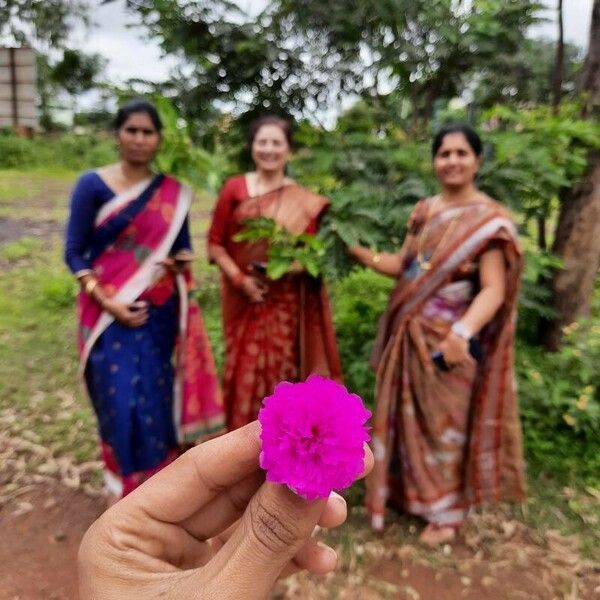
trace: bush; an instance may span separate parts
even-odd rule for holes
[[[31,140],[28,140],[9,134],[0,135],[0,168],[14,168],[36,164],[37,159],[35,151],[35,147]]]
[[[521,339],[517,345],[516,372],[518,383],[526,456],[532,471],[545,471],[564,481],[574,478],[582,479],[592,485],[598,485],[600,470],[600,372],[596,367],[600,362],[600,320],[572,325],[566,329],[565,340],[561,351],[555,354],[546,353]],[[334,319],[346,386],[352,391],[360,395],[371,408],[374,403],[374,374],[368,363],[379,319],[386,307],[393,281],[367,270],[355,270],[331,287]],[[538,312],[532,295],[519,310],[529,319]],[[532,268],[531,277],[535,279],[537,270]]]
[[[564,478],[576,475],[596,485],[600,479],[600,374],[596,368],[600,358],[600,325],[589,320],[573,324],[566,328],[564,341],[559,353],[548,354],[533,346],[520,345],[517,354],[517,371],[522,418],[527,455],[536,466]]]
[[[66,169],[78,171],[113,162],[117,159],[115,144],[111,139],[104,139],[94,135],[80,135],[68,134],[54,138],[37,137],[32,139],[24,139],[9,133],[0,136],[0,169],[36,167],[61,167]]]
[[[332,287],[332,307],[337,338],[340,352],[345,383],[349,390],[360,395],[371,408],[374,403],[374,395],[375,375],[369,364],[369,360],[379,318],[386,307],[393,281],[389,278],[362,269],[353,271],[347,276]]]

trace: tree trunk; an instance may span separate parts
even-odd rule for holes
[[[538,216],[536,220],[537,224],[537,234],[538,248],[543,251],[547,251],[546,220],[544,216]]]
[[[548,350],[558,350],[562,336],[562,328],[590,311],[596,277],[600,263],[600,152],[594,151],[589,154],[587,172],[582,181],[566,192],[561,199],[561,208],[552,251],[563,260],[563,268],[555,274],[551,283],[552,304],[558,315],[555,319],[547,323],[541,332],[541,340]],[[584,112],[586,116],[597,117],[600,107],[600,0],[594,0],[589,45],[582,83],[582,90],[588,99]]]
[[[579,184],[567,191],[563,199],[552,252],[563,260],[563,268],[555,274],[552,283],[552,305],[558,316],[543,329],[543,342],[547,349],[554,351],[559,348],[562,336],[562,328],[590,311],[596,277],[600,261],[600,153],[595,152],[590,155],[590,167],[587,177]]]
[[[561,99],[564,62],[564,43],[563,20],[563,0],[558,0],[557,10],[558,28],[558,36],[552,84],[552,105],[554,114],[557,114]]]

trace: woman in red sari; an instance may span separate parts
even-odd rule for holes
[[[217,263],[222,273],[222,313],[226,351],[223,382],[223,392],[229,430],[235,429],[255,419],[265,396],[271,393],[278,382],[303,379],[313,372],[340,380],[341,371],[327,295],[322,281],[295,269],[277,281],[267,280],[256,268],[267,260],[268,242],[234,242],[234,236],[243,229],[245,220],[258,217],[271,218],[293,234],[316,233],[319,221],[328,204],[328,199],[315,194],[286,177],[285,170],[292,143],[290,125],[286,120],[271,115],[255,121],[250,128],[249,145],[256,171],[230,178],[225,184],[218,198],[208,236],[208,250],[210,259]]]
[[[417,204],[410,219],[407,237],[398,254],[377,253],[359,246],[350,251],[359,261],[379,272],[397,278],[387,311],[381,320],[372,360],[377,373],[376,407],[374,412],[372,445],[376,464],[367,482],[367,504],[374,528],[383,529],[385,508],[388,498],[408,514],[418,515],[428,523],[421,535],[422,541],[432,545],[451,541],[473,506],[502,499],[517,500],[524,498],[523,458],[513,370],[514,323],[522,257],[513,223],[505,208],[478,190],[475,184],[482,148],[478,135],[469,126],[455,125],[440,130],[433,143],[433,164],[442,192]]]

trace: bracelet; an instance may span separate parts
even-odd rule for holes
[[[246,277],[246,276],[244,272],[240,270],[232,277],[231,278],[231,284],[232,284],[234,288],[239,289],[241,288]]]
[[[457,321],[451,326],[451,331],[456,335],[468,341],[474,336],[469,329],[461,321]]]
[[[92,294],[95,288],[99,285],[99,281],[96,279],[89,279],[85,284],[84,289],[85,293],[89,296],[92,296]]]
[[[382,258],[380,253],[373,253],[371,260],[373,264],[377,264],[381,261],[381,257]]]

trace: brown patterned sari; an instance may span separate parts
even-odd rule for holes
[[[444,210],[426,222],[431,199],[417,203],[410,222],[410,235],[406,239],[404,268],[392,293],[387,311],[381,319],[372,359],[377,372],[376,408],[374,413],[372,445],[376,464],[367,481],[367,506],[377,525],[382,525],[388,498],[406,512],[440,525],[458,525],[464,520],[472,506],[502,499],[519,500],[525,495],[521,438],[513,368],[514,325],[522,257],[513,223],[506,211],[491,199]],[[491,247],[500,248],[504,255],[506,267],[506,297],[503,305],[479,335],[484,357],[479,363],[445,372],[438,369],[430,358],[454,322],[460,319],[478,292],[478,261],[482,253]],[[417,259],[419,249],[432,265],[425,271]]]

